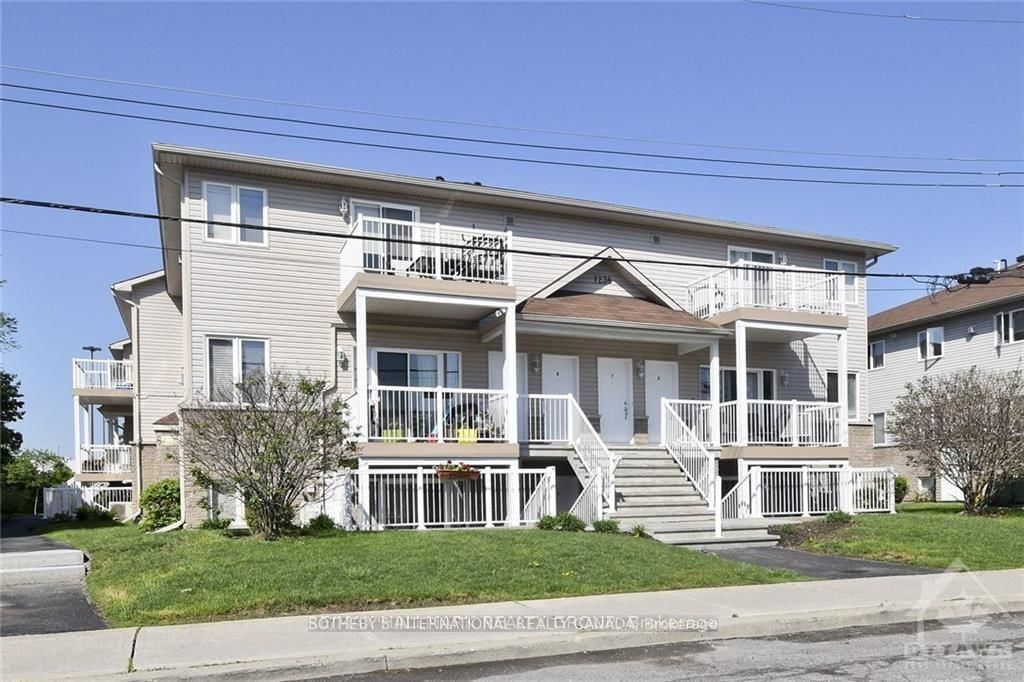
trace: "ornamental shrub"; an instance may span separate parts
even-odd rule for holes
[[[178,479],[165,479],[152,484],[145,489],[140,497],[140,506],[142,514],[141,528],[147,531],[155,530],[176,522],[180,517],[180,492]]]

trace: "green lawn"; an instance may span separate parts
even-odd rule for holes
[[[969,570],[989,570],[1024,567],[1024,509],[1000,510],[988,516],[969,516],[960,514],[961,505],[954,503],[909,503],[898,506],[898,514],[865,514],[857,516],[852,524],[831,537],[806,541],[800,548],[813,551],[946,569],[956,561],[962,562]]]
[[[270,542],[247,538],[229,538],[216,531],[186,531],[147,536],[135,526],[70,524],[51,528],[47,535],[87,551],[93,560],[87,583],[90,595],[113,626],[163,624],[286,614],[322,610],[353,610],[480,602],[654,590],[781,582],[803,579],[795,573],[760,568],[621,534],[573,533],[534,530],[398,531],[368,533],[337,533],[315,537],[296,537]]]

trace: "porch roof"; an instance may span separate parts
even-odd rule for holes
[[[672,328],[684,331],[726,330],[719,325],[699,318],[685,311],[671,309],[662,305],[638,298],[603,294],[581,293],[542,298],[529,298],[518,305],[519,311],[524,320],[537,318],[597,322],[606,322],[634,324],[660,328]]]

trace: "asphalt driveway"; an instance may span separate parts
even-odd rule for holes
[[[753,547],[716,550],[714,554],[726,558],[771,568],[786,569],[808,576],[824,580],[938,573],[938,569],[875,561],[832,555],[818,554],[795,549],[778,547]]]

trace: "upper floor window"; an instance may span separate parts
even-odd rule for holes
[[[211,402],[220,403],[237,402],[240,398],[235,387],[245,380],[265,378],[268,372],[267,340],[230,337],[213,337],[208,339],[208,396]]]
[[[932,327],[918,333],[917,339],[919,355],[919,360],[936,359],[942,357],[944,348],[944,327]]]
[[[882,340],[869,343],[868,365],[869,369],[876,369],[884,367],[885,361],[885,341]]]
[[[369,270],[401,270],[420,255],[421,245],[414,243],[422,238],[410,223],[418,222],[419,216],[418,207],[355,200],[351,203],[354,219],[363,218],[363,234],[371,236],[382,237],[384,241],[372,240],[363,240],[363,267]]]
[[[995,315],[995,345],[998,346],[1013,343],[1020,341],[1024,341],[1024,308],[1007,312],[1001,312]]]
[[[267,244],[267,232],[261,228],[267,226],[267,195],[264,189],[209,182],[203,182],[203,194],[205,209],[205,219],[207,223],[205,236],[207,240],[214,241],[263,245]],[[226,223],[241,224],[241,227],[216,223]]]
[[[849,303],[856,303],[858,299],[857,284],[857,278],[856,274],[859,270],[857,262],[832,259],[823,259],[824,269],[828,271],[843,272],[847,273],[844,278],[845,301]]]

